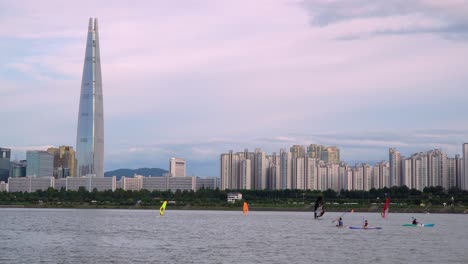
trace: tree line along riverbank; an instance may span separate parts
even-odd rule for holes
[[[346,211],[365,212],[380,212],[386,197],[391,199],[391,212],[426,213],[468,213],[468,192],[453,188],[445,192],[442,187],[430,187],[420,191],[403,186],[379,189],[372,189],[368,191],[353,191],[343,190],[339,192],[331,190],[322,191],[300,190],[243,190],[237,191],[243,194],[243,199],[233,203],[227,203],[227,194],[237,190],[214,190],[204,189],[196,191],[150,191],[146,190],[134,191],[127,191],[120,189],[113,191],[94,191],[89,192],[82,188],[77,191],[49,189],[45,191],[39,191],[27,193],[16,192],[18,193],[0,192],[0,207],[82,208],[123,208],[146,209],[158,209],[163,200],[168,200],[170,209],[239,210],[243,201],[248,201],[251,210],[304,211],[312,211],[315,200],[320,196],[324,197],[326,211],[342,212]]]

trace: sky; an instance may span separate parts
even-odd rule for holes
[[[388,160],[388,147],[397,148],[404,155],[437,148],[452,156],[461,152],[462,143],[468,142],[468,1],[458,0],[381,1],[365,0],[348,1],[318,0],[292,1],[249,0],[223,1],[218,0],[182,1],[15,1],[1,0],[0,6],[0,147],[11,148],[13,158],[25,158],[25,151],[63,145],[75,146],[79,98],[89,17],[97,17],[99,21],[105,116],[105,169],[156,167],[167,169],[171,155],[187,159],[187,174],[202,176],[219,176],[219,155],[224,152],[260,148],[269,153],[298,144],[337,145],[345,162]]]

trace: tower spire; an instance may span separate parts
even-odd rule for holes
[[[93,19],[91,18],[89,18],[89,22],[88,31],[92,31],[93,29]]]

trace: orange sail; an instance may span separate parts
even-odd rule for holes
[[[247,202],[244,202],[243,207],[243,211],[242,209],[243,215],[247,215],[248,211],[249,211],[248,204]]]

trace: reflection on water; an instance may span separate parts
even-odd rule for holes
[[[301,212],[250,212],[246,217],[240,212],[208,211],[171,211],[169,207],[164,217],[159,217],[159,212],[146,210],[36,209],[0,209],[1,236],[0,263],[131,263],[145,262],[156,263],[311,263],[325,262],[346,263],[468,263],[468,215],[430,214],[390,214],[388,219],[382,219],[379,213],[349,213],[344,216],[345,225],[361,225],[366,218],[371,226],[382,226],[383,230],[355,230],[336,228],[332,221],[342,213],[326,213],[321,220],[313,220],[313,214]],[[417,228],[400,226],[409,222],[413,216],[422,222],[437,224],[432,228]]]

